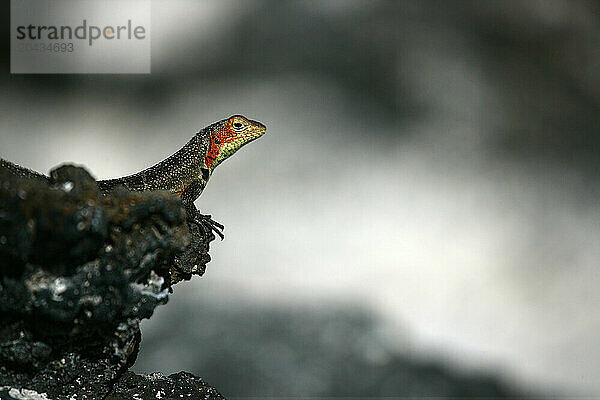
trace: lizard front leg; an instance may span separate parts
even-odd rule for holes
[[[224,226],[216,221],[212,219],[211,215],[205,215],[200,213],[193,203],[186,203],[185,207],[187,214],[188,221],[197,225],[201,228],[206,235],[211,234],[209,233],[214,232],[223,240],[224,236],[223,232]]]
[[[204,187],[206,182],[202,180],[198,180],[189,185],[183,192],[181,196],[181,199],[186,209],[188,221],[197,225],[202,229],[206,236],[215,232],[223,241],[224,237],[223,231],[224,226],[211,218],[211,215],[205,215],[200,213],[194,205],[194,200],[198,198]]]

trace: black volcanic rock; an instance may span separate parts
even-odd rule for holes
[[[195,275],[202,275],[209,258],[207,251],[214,236],[203,236],[197,226],[188,226],[185,211],[178,198],[165,192],[131,192],[119,187],[107,195],[100,192],[95,181],[83,168],[67,165],[52,171],[48,179],[20,175],[7,168],[0,168],[0,318],[3,323],[0,327],[0,398],[35,398],[38,394],[50,399],[67,399],[74,395],[79,399],[104,398],[115,386],[123,394],[132,388],[132,382],[144,382],[143,391],[150,392],[156,387],[189,397],[203,391],[218,399],[220,395],[201,380],[190,375],[151,380],[147,377],[124,374],[135,360],[141,338],[139,324],[141,319],[150,317],[157,306],[166,303],[172,284]]]
[[[186,393],[185,398],[195,399],[214,400],[225,399],[216,390],[208,385],[200,378],[196,377],[189,373],[185,372],[181,372],[167,376],[157,373],[149,375],[137,375],[131,372],[126,372],[117,383],[106,400],[135,399],[178,399],[182,393]]]

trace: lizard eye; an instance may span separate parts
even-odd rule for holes
[[[246,124],[241,121],[238,120],[232,123],[232,125],[234,131],[239,132],[243,131],[247,128],[247,124]]]

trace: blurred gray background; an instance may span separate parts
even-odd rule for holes
[[[566,0],[494,1],[181,1],[152,0],[152,73],[148,75],[9,75],[9,59],[2,59],[0,110],[0,156],[43,172],[65,162],[83,164],[98,178],[118,177],[146,168],[176,151],[200,128],[237,112],[264,122],[268,133],[242,150],[218,168],[196,206],[226,226],[226,240],[213,243],[206,276],[177,286],[168,304],[142,325],[143,343],[134,371],[171,373],[186,370],[197,373],[228,396],[369,396],[498,394],[507,389],[536,394],[600,396],[600,202],[600,2]],[[1,22],[8,34],[9,17],[6,3]],[[8,55],[8,35],[4,35],[1,46]],[[475,390],[453,391],[455,385]]]

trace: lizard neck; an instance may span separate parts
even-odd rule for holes
[[[224,159],[221,155],[221,149],[226,138],[225,138],[223,133],[220,129],[210,133],[209,138],[208,149],[204,159],[204,163],[208,170],[210,175],[214,170]]]

